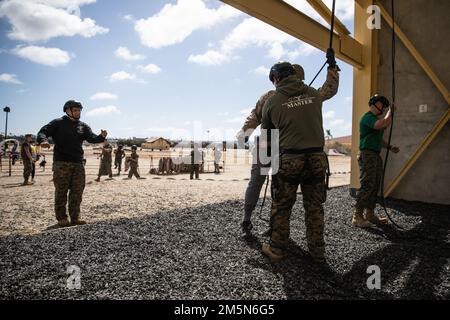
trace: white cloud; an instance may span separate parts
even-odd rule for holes
[[[140,19],[135,24],[135,30],[138,34],[143,45],[156,49],[180,43],[182,42],[196,30],[207,29],[217,24],[228,20],[241,14],[241,12],[228,5],[221,5],[216,9],[209,9],[202,0],[178,0],[176,4],[167,4],[156,14],[146,19]]]
[[[15,84],[21,84],[23,83],[19,80],[18,80],[16,75],[14,74],[2,73],[4,74],[0,74],[0,81],[3,82]]]
[[[80,19],[80,6],[88,4],[95,3],[95,0],[5,0],[0,3],[0,18],[6,17],[11,25],[11,30],[6,34],[11,40],[34,41],[46,41],[52,38],[62,36],[72,36],[79,35],[85,37],[92,37],[98,34],[108,33],[109,29],[96,25],[95,21],[89,18]]]
[[[188,62],[195,63],[202,65],[220,65],[225,62],[227,62],[231,59],[226,55],[224,54],[214,50],[208,50],[206,53],[198,55],[190,55],[188,59]]]
[[[331,119],[335,117],[335,111],[331,110],[326,112],[323,114],[323,119]]]
[[[51,48],[35,46],[29,46],[25,47],[20,47],[12,51],[19,57],[27,59],[33,62],[54,67],[64,65],[68,63],[71,59],[69,53],[58,48]]]
[[[267,76],[269,75],[270,71],[270,69],[266,67],[262,66],[260,66],[256,68],[253,72],[260,75]]]
[[[301,43],[298,48],[292,51],[287,52],[287,57],[288,55],[289,60],[294,60],[298,57],[305,57],[313,54],[320,53],[321,51],[310,45],[306,43]]]
[[[267,56],[275,60],[280,60],[285,56],[290,59],[310,55],[319,51],[303,43],[295,49],[291,51],[287,48],[300,41],[299,40],[255,18],[246,18],[229,33],[224,39],[220,41],[217,48],[209,49],[206,53],[192,56],[188,59],[192,62],[207,64],[221,64],[236,59],[236,52],[251,47],[259,47],[267,50]]]
[[[216,116],[225,117],[229,115],[229,112],[220,112],[216,114],[218,115]]]
[[[96,93],[90,97],[90,100],[95,100],[93,101],[100,100],[117,100],[118,98],[118,96],[117,95],[106,92],[100,92]]]
[[[155,74],[160,73],[162,71],[161,68],[154,64],[149,64],[146,66],[140,66],[138,67],[140,71],[144,73]]]
[[[87,116],[92,117],[96,117],[112,115],[117,115],[121,114],[121,112],[117,107],[113,105],[103,107],[95,108],[87,112],[86,113]]]
[[[124,19],[128,21],[135,21],[135,19],[133,15],[129,14],[122,17],[124,18]]]
[[[130,74],[124,71],[120,71],[110,75],[109,80],[112,82],[127,80],[132,80],[136,79],[136,76],[134,74]]]
[[[119,58],[123,59],[127,61],[135,61],[144,60],[146,57],[144,55],[136,54],[131,54],[131,53],[128,48],[124,47],[120,47],[115,51],[115,55]]]

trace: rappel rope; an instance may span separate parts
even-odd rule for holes
[[[399,229],[405,230],[404,228],[396,223],[391,217],[388,212],[386,207],[384,193],[384,184],[385,176],[388,160],[390,149],[389,147],[391,142],[392,134],[394,123],[394,112],[392,107],[391,112],[392,120],[389,132],[389,135],[387,145],[387,149],[385,157],[382,176],[381,181],[380,191],[381,195],[381,204],[383,208],[386,215],[393,225]],[[391,0],[391,5],[392,27],[392,54],[391,58],[392,72],[392,104],[395,109],[395,86],[396,88],[395,81],[395,46],[396,42],[395,41],[395,19],[394,4],[394,0]]]

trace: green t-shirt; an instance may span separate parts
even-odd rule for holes
[[[378,152],[381,151],[382,146],[383,142],[383,130],[377,130],[373,128],[377,120],[378,122],[378,117],[369,111],[361,118],[360,123],[360,143],[359,148],[360,150],[367,149]]]

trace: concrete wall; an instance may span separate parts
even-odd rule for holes
[[[397,154],[390,153],[385,182],[385,187],[395,177],[425,137],[449,107],[441,94],[398,37],[396,43],[396,103],[398,107],[395,116],[392,143],[400,147],[401,152]],[[448,16],[450,9],[450,0],[395,0],[396,23],[406,35],[446,87],[450,89],[450,43],[448,33],[450,29],[450,20]],[[450,123],[446,125],[416,163],[401,181],[391,196],[395,198],[445,204],[450,204]],[[391,29],[383,19],[379,36],[378,92],[391,98]],[[419,104],[427,104],[429,112],[419,113]],[[390,0],[380,1],[387,11],[391,11]],[[386,130],[385,139],[389,137]]]

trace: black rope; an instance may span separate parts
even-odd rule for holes
[[[332,11],[330,29],[330,33],[329,48],[332,48],[334,31],[335,10],[335,0],[333,0],[332,7]],[[309,84],[310,87],[319,75],[320,74],[327,63],[327,61],[325,61],[325,62],[317,73]]]
[[[260,212],[259,216],[260,220],[267,222],[271,222],[267,219],[263,218],[262,213],[266,198],[267,194],[268,185],[269,185],[270,176],[268,175],[267,174],[266,185],[263,200],[260,208]]]
[[[392,119],[390,128],[389,132],[389,136],[387,144],[387,149],[384,162],[383,172],[381,180],[381,203],[383,208],[386,215],[393,225],[399,229],[405,230],[404,228],[396,223],[391,217],[388,212],[385,202],[384,189],[385,175],[389,156],[392,134],[394,123],[394,113],[393,109],[395,108],[395,90],[396,86],[395,81],[395,49],[396,45],[395,38],[395,19],[394,4],[394,0],[391,0],[391,5],[392,27],[392,37],[391,41],[392,49],[391,63],[392,71],[392,106],[390,110]]]

